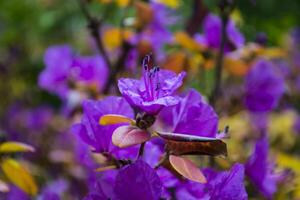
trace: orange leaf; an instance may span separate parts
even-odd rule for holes
[[[188,159],[182,157],[171,155],[170,155],[169,159],[172,166],[176,171],[186,178],[193,181],[201,183],[206,183],[207,181],[205,177],[201,171],[193,162]]]
[[[102,125],[110,125],[124,123],[134,123],[134,120],[131,119],[127,117],[122,115],[112,114],[106,114],[108,115],[103,115],[99,120],[99,124]]]
[[[150,133],[133,126],[121,126],[115,130],[112,136],[112,140],[113,144],[121,148],[123,148],[131,146],[138,144],[140,144],[150,139],[151,137]]]

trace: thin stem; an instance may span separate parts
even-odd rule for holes
[[[192,6],[193,11],[192,14],[186,23],[187,25],[185,29],[188,34],[192,36],[198,31],[204,19],[208,12],[208,11],[202,0],[194,0],[193,3],[193,8]]]
[[[221,83],[223,67],[224,52],[225,46],[227,40],[227,36],[226,27],[228,22],[228,18],[229,18],[227,14],[223,12],[221,15],[222,24],[221,29],[221,42],[220,46],[216,60],[215,79],[215,83],[214,87],[210,100],[211,105],[214,106],[215,106],[217,98],[220,96],[221,92]]]
[[[167,153],[164,153],[164,154],[160,161],[155,165],[154,169],[158,169],[168,158],[169,157]]]
[[[143,156],[144,152],[144,150],[146,142],[143,142],[140,146],[137,159],[138,159]]]
[[[108,67],[111,68],[112,66],[107,53],[105,49],[102,41],[100,37],[100,32],[101,28],[102,20],[97,19],[90,14],[87,8],[87,4],[86,0],[78,0],[80,8],[83,14],[88,22],[88,27],[92,36],[94,39],[96,43],[97,47],[99,51],[102,55],[105,62]]]
[[[111,85],[116,84],[116,77],[118,73],[122,71],[125,65],[125,62],[127,57],[129,53],[132,48],[132,45],[125,40],[125,36],[124,27],[125,27],[124,20],[127,15],[129,7],[128,5],[125,9],[124,14],[121,20],[120,25],[120,34],[122,46],[121,47],[121,54],[116,62],[113,67],[109,76],[108,80],[105,85],[103,92],[104,94],[108,94],[110,89]],[[131,3],[129,5],[133,3],[131,1]]]

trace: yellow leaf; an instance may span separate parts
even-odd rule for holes
[[[97,172],[101,172],[113,169],[116,169],[118,167],[115,165],[109,165],[111,166],[100,167],[94,170]]]
[[[164,69],[168,69],[173,71],[177,73],[183,71],[186,66],[186,56],[184,52],[180,51],[179,52],[175,52],[167,56],[165,63],[163,65]]]
[[[199,51],[203,49],[205,47],[203,47],[199,44],[191,37],[186,33],[184,32],[179,32],[175,33],[175,39],[178,44],[187,49],[191,51]]]
[[[283,153],[278,153],[277,158],[277,162],[279,166],[286,168],[292,169],[296,174],[300,175],[300,167],[299,169],[300,163],[300,159]]]
[[[166,6],[171,7],[169,8],[175,9],[179,7],[180,3],[180,1],[178,0],[156,0],[155,2],[163,4]]]
[[[9,142],[5,142],[1,144],[0,145],[0,153],[6,153],[23,152],[33,152],[35,151],[34,147],[31,146],[20,142],[15,142],[11,141]]]
[[[261,51],[261,55],[262,55],[268,58],[281,58],[286,56],[287,54],[284,50],[280,48],[272,47],[273,48],[269,48],[263,49],[262,53]]]
[[[25,192],[33,196],[37,194],[37,186],[33,178],[29,173],[20,163],[15,160],[11,159],[5,159],[1,164],[2,169],[4,173],[8,178],[11,182],[17,186]]]
[[[130,30],[123,30],[123,33],[120,29],[116,28],[110,28],[106,30],[103,35],[103,39],[105,47],[109,49],[110,50],[112,50],[118,47],[120,47],[122,41],[122,37],[124,37],[125,40],[129,39],[133,34]]]
[[[99,124],[102,125],[110,125],[124,123],[134,123],[134,120],[122,115],[112,114],[106,114],[108,115],[103,115],[99,120]]]
[[[249,67],[250,66],[239,58],[237,59],[231,58],[227,56],[224,60],[224,67],[232,74],[238,76],[244,76],[248,71]]]
[[[276,148],[285,149],[287,150],[292,147],[295,143],[295,134],[293,130],[293,128],[297,115],[297,113],[291,110],[287,110],[289,111],[285,111],[278,113],[272,113],[270,117],[271,117],[270,121],[273,123],[268,128],[270,135],[271,140],[276,141],[277,141],[277,145]]]
[[[125,7],[129,5],[130,1],[131,0],[116,0],[118,6],[121,7]]]

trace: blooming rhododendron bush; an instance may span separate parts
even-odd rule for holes
[[[277,16],[276,8],[282,10],[282,5],[252,1],[220,0],[214,1],[190,0],[186,1],[176,0],[88,0],[62,1],[48,0],[37,2],[12,0],[0,3],[0,34],[5,36],[0,38],[0,70],[1,74],[0,123],[0,199],[17,200],[71,200],[75,199],[92,200],[197,200],[300,199],[300,30],[297,26],[297,13],[285,12],[286,16]],[[299,3],[292,2],[289,9],[300,8]],[[270,19],[271,14],[277,20]]]

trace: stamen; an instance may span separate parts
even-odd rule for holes
[[[146,92],[147,98],[152,101],[153,100],[159,97],[159,90],[160,86],[158,73],[160,69],[158,66],[154,66],[153,68],[150,62],[151,62],[151,54],[149,54],[145,56],[142,62],[143,70],[143,76]]]

